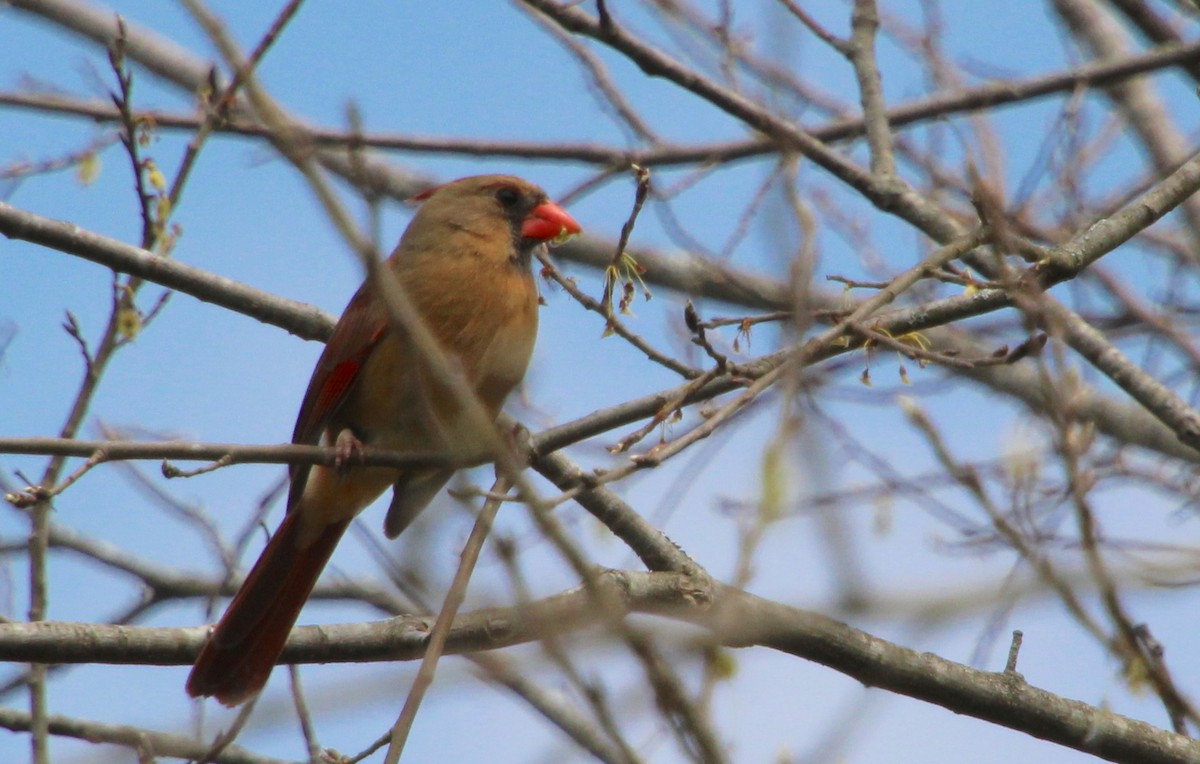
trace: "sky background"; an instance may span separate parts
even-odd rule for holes
[[[626,136],[589,93],[575,61],[512,4],[456,1],[416,4],[309,0],[258,71],[276,100],[314,125],[343,126],[348,101],[357,104],[368,130],[430,136],[626,144]],[[101,424],[150,435],[210,442],[277,443],[286,440],[320,345],[179,294],[164,313],[111,365],[82,435],[99,438]],[[718,691],[715,714],[738,762],[819,753],[823,733],[857,717],[841,755],[848,761],[1082,762],[1091,758],[913,700],[870,690],[831,670],[761,650],[737,651],[737,675]],[[361,280],[361,271],[292,172],[257,141],[223,137],[207,146],[175,218],[185,229],[173,256],[199,268],[338,314]],[[100,266],[32,245],[0,239],[0,436],[57,434],[81,375],[80,353],[60,326],[68,309],[93,339],[108,314],[112,276]],[[1020,670],[1038,687],[1166,725],[1158,703],[1125,692],[1112,663],[1048,600],[1034,600],[1006,618],[985,606],[946,625],[833,614],[879,636],[966,663],[985,645],[978,667],[1002,669],[1010,628],[1026,631]],[[56,502],[56,521],[156,562],[214,576],[217,562],[177,517],[155,506],[129,477],[132,468],[235,531],[283,471],[271,466],[242,466],[167,484],[147,462],[97,469]],[[728,507],[758,499],[764,445],[773,434],[778,402],[770,401],[673,463],[620,484],[621,493],[717,577],[731,576],[738,544]],[[985,457],[1030,437],[1015,406],[965,389],[946,390],[938,371],[909,369],[916,385],[900,386],[892,359],[873,364],[874,388],[857,384],[862,358],[850,361],[829,390],[829,413],[851,412],[842,423],[903,475],[930,469],[931,459],[894,404],[896,392],[936,402],[930,412],[963,458]],[[677,382],[617,338],[601,339],[599,319],[550,288],[529,381],[511,410],[536,430]],[[908,502],[860,506],[845,517],[873,594],[932,598],[978,583],[982,593],[999,590],[1014,558],[965,552],[951,529]],[[574,750],[518,700],[473,678],[465,662],[447,659],[419,717],[408,750],[412,761],[555,761]],[[811,422],[790,465],[796,516],[774,527],[758,556],[752,592],[805,608],[828,609],[835,590],[832,563],[803,497],[867,481],[869,473],[834,447],[821,422]],[[948,54],[991,76],[1027,76],[1064,67],[1058,31],[1039,3],[977,1],[945,4]],[[187,668],[74,667],[51,683],[51,707],[60,714],[186,733],[194,713],[182,690]],[[351,755],[380,734],[398,714],[414,664],[304,669],[322,744]],[[0,8],[0,90],[42,86],[99,98],[113,84],[103,51],[8,8]],[[119,149],[109,149],[94,184],[83,185],[72,171],[0,185],[0,196],[13,205],[132,243],[141,237],[128,163]],[[668,141],[703,142],[745,137],[736,121],[611,56],[605,57],[631,102]],[[672,208],[691,236],[719,250],[770,164],[747,162],[699,183]],[[129,581],[65,552],[52,556],[52,619],[102,621],[127,608],[139,594]],[[104,130],[81,120],[0,108],[0,167],[74,150]],[[738,26],[799,71],[818,69],[829,93],[853,93],[851,71],[783,24],[776,5],[738,4]],[[484,172],[512,172],[536,181],[557,198],[588,176],[579,165],[399,155],[391,160],[440,180]],[[1187,592],[1158,591],[1136,597],[1137,618],[1152,623],[1185,687],[1200,671]],[[470,522],[445,498],[396,549],[419,557],[435,584],[449,579]],[[1143,492],[1104,496],[1111,533],[1134,533],[1146,525],[1180,543],[1195,543],[1195,519]],[[998,114],[1013,189],[1035,163],[1056,107],[1038,102]],[[280,758],[304,756],[280,670],[241,742]],[[521,510],[504,511],[498,528],[525,548],[536,594],[571,587],[575,580],[530,529]],[[174,2],[111,3],[129,22],[149,26],[196,53],[212,55],[205,38]],[[568,205],[588,233],[615,238],[632,202],[633,182],[622,179]],[[657,288],[652,302],[636,304],[635,329],[683,355],[681,297]],[[778,274],[794,250],[761,220],[729,259],[744,270]],[[648,702],[623,651],[603,643],[587,648],[587,668],[635,707]],[[858,204],[886,264],[896,270],[912,265],[923,252],[914,233]],[[602,566],[638,568],[631,555],[578,509],[567,507],[562,519]],[[212,3],[244,48],[253,47],[279,3]],[[872,277],[848,241],[822,229],[817,276]],[[880,48],[889,103],[918,97],[928,86],[889,43]],[[9,557],[0,580],[0,614],[23,619],[28,606],[25,562]],[[496,560],[484,555],[467,606],[505,601],[510,592]],[[137,106],[186,112],[190,100],[135,69]],[[330,568],[336,574],[379,575],[355,538],[348,536]],[[176,169],[187,134],[161,132],[148,151],[166,172]],[[147,625],[197,625],[207,617],[196,603],[159,608]],[[305,610],[301,623],[376,617],[366,609],[317,604]],[[649,724],[634,739],[654,762],[678,760],[661,731]],[[637,225],[635,244],[672,250],[661,219],[648,212]],[[386,203],[381,239],[390,247],[408,222],[409,209]],[[41,475],[44,459],[2,456],[0,476]],[[55,739],[55,761],[96,761],[97,747]],[[0,761],[20,761],[29,754],[26,736],[0,735]],[[846,32],[849,12],[842,3],[811,3],[837,32]],[[3,539],[20,540],[28,528],[13,512],[2,512]],[[1105,163],[1129,173],[1133,150],[1118,144]],[[813,188],[836,189],[836,183],[810,166],[801,175]],[[1133,259],[1117,265],[1139,280],[1161,276]],[[752,353],[770,351],[779,335],[756,331]],[[599,296],[598,274],[574,267],[583,288]],[[591,444],[571,453],[590,465],[607,459]],[[505,653],[536,665],[542,658],[528,646]],[[206,729],[211,735],[229,714],[212,706]],[[362,517],[377,536],[383,512],[377,506]],[[684,650],[687,629],[658,625]],[[654,182],[671,186],[687,173],[663,170]],[[700,304],[709,316],[732,312],[726,305]],[[1196,118],[1194,97],[1174,107]],[[25,697],[10,693],[4,704],[24,709]],[[888,4],[914,21],[913,4]],[[615,4],[635,24],[640,13]],[[161,292],[151,284],[142,304]]]

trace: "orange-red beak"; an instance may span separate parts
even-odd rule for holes
[[[575,219],[561,207],[553,202],[547,201],[536,206],[522,223],[521,232],[522,237],[542,241],[546,241],[564,236],[580,233],[582,229]]]

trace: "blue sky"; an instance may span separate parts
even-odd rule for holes
[[[310,1],[271,52],[259,73],[275,98],[316,125],[343,126],[347,102],[355,101],[369,130],[432,136],[624,144],[624,132],[596,106],[574,61],[511,4]],[[177,294],[163,315],[118,357],[92,407],[85,437],[98,437],[98,423],[201,441],[275,444],[287,438],[319,345]],[[736,678],[719,690],[715,714],[738,762],[805,754],[831,722],[865,713],[845,754],[854,761],[891,761],[903,750],[923,761],[1086,761],[1087,757],[904,698],[868,691],[828,669],[761,651],[740,651]],[[185,230],[174,256],[197,267],[339,314],[362,275],[292,171],[254,140],[221,138],[207,147],[176,217]],[[109,308],[111,275],[99,266],[26,244],[0,239],[0,325],[16,328],[0,362],[0,436],[56,434],[81,374],[80,354],[60,326],[67,309],[94,338]],[[730,576],[737,551],[735,526],[722,505],[757,499],[763,446],[773,431],[778,405],[771,400],[734,425],[735,432],[621,487],[622,494],[648,517],[670,508],[665,531],[718,577]],[[547,289],[539,342],[527,387],[511,410],[538,429],[676,382],[616,338],[601,339],[599,322],[561,294]],[[884,592],[939,594],[972,582],[999,587],[1013,557],[945,553],[953,532],[906,501],[861,507],[846,515],[865,575]],[[557,760],[566,745],[520,702],[471,678],[465,663],[448,660],[415,726],[412,761],[468,761],[519,729],[503,761]],[[217,564],[177,518],[152,507],[120,467],[97,469],[56,503],[56,520],[153,561],[213,575]],[[1027,631],[1021,670],[1038,686],[1165,724],[1156,704],[1123,691],[1111,664],[1051,602],[1039,599],[1005,622],[984,667],[1000,669],[1010,627]],[[1037,3],[946,3],[949,54],[990,75],[1025,76],[1062,67],[1058,33]],[[74,668],[51,685],[51,704],[58,713],[186,733],[192,711],[182,692],[186,668]],[[368,665],[304,670],[323,744],[353,754],[394,720],[415,666]],[[71,172],[34,178],[0,192],[13,205],[134,243],[140,234],[128,164],[115,148],[104,153],[97,182],[84,187]],[[81,95],[101,96],[112,81],[103,52],[6,8],[0,12],[0,89],[15,90],[28,78]],[[833,382],[831,410],[897,470],[910,475],[931,467],[927,452],[895,406],[895,361],[882,356],[872,365],[876,388],[858,386],[859,361]],[[776,525],[759,554],[752,591],[803,607],[825,607],[833,593],[831,566],[814,518],[803,515]],[[944,395],[934,384],[942,375],[909,368],[918,385],[904,391],[924,401],[965,458],[991,455],[1010,440],[1023,415],[1009,403],[961,389]],[[606,60],[632,102],[667,140],[697,142],[745,136],[732,119],[609,55]],[[750,162],[699,183],[673,208],[692,236],[720,248],[770,164]],[[63,620],[109,619],[137,597],[129,582],[66,553],[53,556],[51,616]],[[244,465],[164,487],[212,515],[232,534],[282,470]],[[86,143],[99,129],[83,121],[0,109],[0,165],[54,156]],[[782,30],[778,8],[769,3],[745,11],[740,25],[802,72],[822,68],[822,85],[838,95],[853,92],[849,70],[808,40]],[[396,154],[392,161],[441,179],[497,170],[521,174],[559,196],[588,176],[580,165]],[[874,618],[851,622],[888,639],[966,662],[987,633],[990,609],[935,627]],[[852,485],[868,476],[816,424],[790,467],[798,495]],[[470,523],[446,500],[398,551],[419,556],[434,583],[448,581]],[[1056,106],[1037,104],[1001,112],[997,120],[1014,189],[1036,157]],[[277,672],[244,743],[272,755],[297,758],[304,753],[287,705],[283,672]],[[1179,677],[1195,676],[1199,657],[1178,612],[1182,594],[1138,597],[1138,617],[1153,624]],[[195,52],[212,55],[205,40],[177,5],[150,0],[110,5],[132,22],[152,27]],[[613,182],[570,206],[588,233],[615,238],[632,202],[632,182]],[[538,594],[572,586],[573,578],[534,535],[520,511],[506,511],[499,526],[526,549]],[[679,353],[682,298],[658,288],[652,301],[635,305],[637,330]],[[609,643],[583,647],[587,669],[609,681],[614,697],[645,706],[630,660]],[[887,266],[899,271],[921,256],[913,233],[851,202],[872,230]],[[730,260],[739,268],[779,275],[785,257],[771,228],[757,222]],[[561,516],[599,564],[629,568],[632,557],[580,511],[565,507]],[[1153,516],[1155,529],[1194,541],[1193,527],[1140,494],[1107,500],[1137,502],[1137,512],[1114,516],[1111,529],[1124,533]],[[246,48],[270,23],[276,3],[213,3]],[[870,275],[847,240],[823,229],[817,277]],[[881,49],[889,102],[918,97],[928,86],[890,45]],[[9,559],[0,588],[0,612],[21,619],[27,607],[24,563]],[[468,606],[506,600],[510,593],[494,558],[484,557]],[[186,111],[189,101],[135,70],[137,106]],[[174,171],[188,135],[162,132],[148,150],[165,171]],[[358,543],[348,538],[333,564],[335,571],[378,575]],[[205,617],[197,605],[173,605],[155,612],[148,625],[196,625]],[[634,234],[639,245],[673,249],[661,221],[648,211]],[[647,760],[675,761],[661,730],[646,724],[633,739],[648,746]],[[373,617],[361,609],[315,605],[300,622]],[[409,218],[401,204],[386,204],[382,240],[393,243]],[[91,745],[55,741],[56,761],[96,760]],[[43,459],[4,456],[2,474],[41,474]],[[0,760],[19,760],[28,750],[26,737],[0,736]],[[832,3],[821,8],[835,32],[846,30],[848,10]],[[832,180],[805,166],[805,187],[838,192]],[[1116,147],[1109,162],[1114,174],[1130,172],[1128,147]],[[25,526],[10,514],[0,515],[5,538],[20,538]],[[779,337],[769,330],[756,333],[752,353],[766,352]],[[591,294],[601,292],[595,272],[571,270]],[[607,461],[592,445],[574,453],[589,465]],[[514,660],[542,663],[535,648],[512,650]],[[376,507],[362,517],[377,534],[382,514]],[[655,181],[670,186],[686,174],[663,171]],[[872,530],[886,511],[893,518],[887,533]],[[153,462],[135,466],[160,485]],[[1144,263],[1130,261],[1130,272],[1152,278]],[[348,701],[363,697],[373,701],[346,713]],[[211,708],[208,731],[227,716]],[[701,305],[712,315],[731,312],[727,306]],[[891,6],[912,20],[912,3]]]

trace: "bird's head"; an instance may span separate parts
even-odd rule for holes
[[[424,229],[460,232],[483,242],[505,239],[510,240],[519,253],[526,254],[539,244],[564,239],[581,231],[579,223],[560,206],[549,199],[545,190],[514,175],[485,175],[464,178],[434,187],[412,198],[422,204],[410,227],[419,233]]]

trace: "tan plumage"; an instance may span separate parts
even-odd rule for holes
[[[456,362],[490,415],[497,415],[507,395],[525,374],[536,336],[538,292],[529,266],[532,249],[559,234],[579,232],[579,225],[538,187],[513,176],[492,175],[460,179],[421,195],[424,202],[386,263],[446,354]],[[394,489],[384,528],[389,538],[398,535],[451,477],[453,469],[398,469],[354,466],[351,456],[343,467],[293,467],[287,514],[202,650],[186,685],[192,696],[212,696],[232,706],[257,693],[262,688],[307,597],[351,519],[389,487]],[[361,443],[384,449],[419,452],[439,451],[465,461],[484,457],[484,446],[464,423],[456,399],[434,383],[409,339],[393,331],[384,308],[367,284],[349,302],[315,369],[298,416],[292,442],[336,445],[348,453]]]

